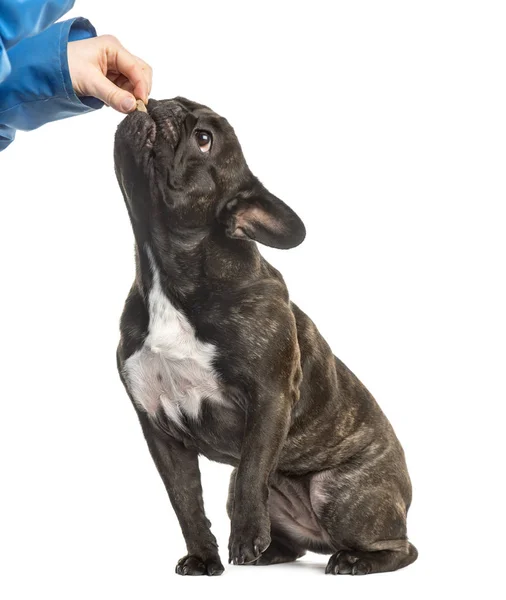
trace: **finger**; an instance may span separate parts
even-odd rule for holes
[[[140,61],[143,71],[146,73],[148,81],[148,99],[150,95],[152,87],[152,69],[150,65],[138,57],[135,57]]]
[[[134,87],[127,77],[121,74],[113,75],[112,76],[108,73],[106,77],[116,85],[116,86],[133,94],[134,92]]]
[[[151,69],[147,64],[131,54],[124,48],[119,45],[113,47],[111,52],[108,52],[108,69],[117,71],[126,76],[133,86],[134,90],[134,95],[147,103],[149,94],[151,87]]]
[[[121,77],[125,77],[123,75],[114,71],[107,71],[106,75],[109,80],[116,84],[117,80]]]
[[[148,99],[151,92],[152,84],[152,68],[144,61],[138,57],[133,55],[133,57],[138,63],[144,75],[144,80],[147,85],[146,100]],[[135,83],[134,86],[134,93],[139,90],[135,88]],[[135,96],[142,99],[140,95]]]
[[[99,69],[89,78],[88,83],[91,95],[101,100],[116,110],[125,114],[135,110],[136,102],[134,95],[128,91],[121,88],[107,78]]]

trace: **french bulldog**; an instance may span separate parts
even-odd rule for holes
[[[249,169],[236,136],[228,121],[203,105],[179,97],[171,100],[149,100],[148,111],[131,113],[119,124],[115,140],[115,170],[130,218],[135,240],[136,274],[122,313],[117,358],[119,374],[135,409],[148,446],[180,524],[188,550],[175,569],[181,575],[220,575],[224,569],[204,510],[198,455],[233,466],[227,508],[231,523],[229,562],[238,565],[266,565],[297,560],[308,550],[331,555],[325,573],[357,575],[397,570],[415,561],[418,551],[407,539],[406,519],[411,500],[411,484],[401,446],[382,410],[361,382],[333,353],[309,317],[292,302],[281,274],[262,257],[258,244],[287,250],[304,241],[305,227],[295,212],[262,185]]]

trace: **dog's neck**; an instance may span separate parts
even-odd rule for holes
[[[154,270],[158,273],[161,287],[172,301],[180,306],[193,302],[203,295],[231,289],[258,276],[261,265],[261,256],[254,242],[232,239],[227,237],[221,225],[217,222],[211,227],[194,228],[186,227],[177,222],[166,224],[154,215],[149,223],[135,223],[132,219],[132,224],[136,241],[136,282],[146,299],[154,282]]]

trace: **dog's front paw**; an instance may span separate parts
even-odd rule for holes
[[[229,563],[240,565],[252,563],[259,558],[262,554],[269,546],[271,541],[270,534],[270,524],[268,523],[262,526],[250,525],[236,527],[232,527],[232,531],[229,544]]]
[[[180,575],[207,575],[212,576],[223,574],[224,568],[218,555],[208,558],[203,558],[196,555],[186,555],[177,562],[176,569],[176,573]]]

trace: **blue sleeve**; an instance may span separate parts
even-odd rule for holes
[[[44,30],[72,8],[75,0],[0,0],[0,84],[11,72],[7,51],[13,46],[25,38],[36,34]]]
[[[0,152],[13,140],[16,130],[32,130],[48,122],[87,112],[101,107],[104,103],[94,98],[78,98],[74,92],[70,76],[67,55],[67,42],[96,36],[95,28],[84,18],[75,18],[55,24],[37,35],[25,39],[14,46],[8,53],[12,69],[11,75],[0,85]]]
[[[73,7],[75,0],[0,0],[0,37],[6,50],[13,46],[24,38],[37,34],[45,29],[56,21]]]

